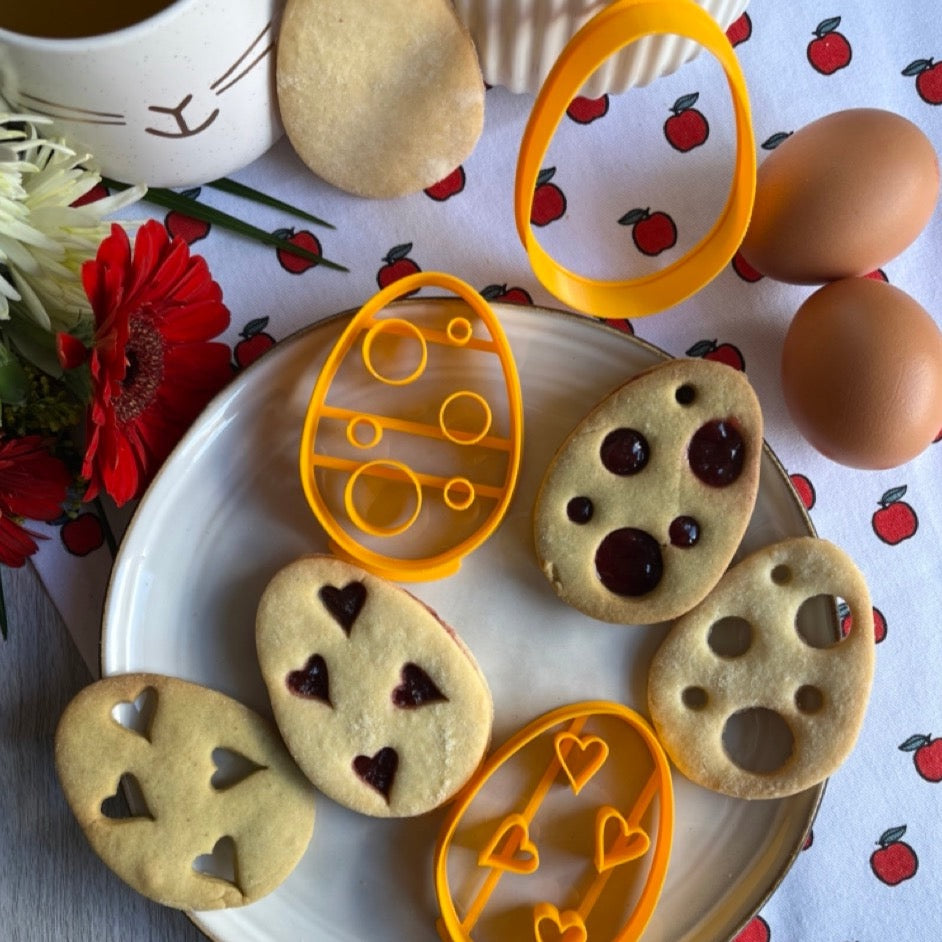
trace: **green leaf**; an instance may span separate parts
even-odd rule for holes
[[[24,403],[28,387],[27,377],[19,361],[13,356],[5,345],[0,344],[0,402],[15,405],[20,405]]]
[[[288,212],[300,218],[331,229],[335,228],[332,224],[291,205],[238,182],[226,178],[222,178],[205,184],[210,187],[230,194],[240,196],[260,204]]]
[[[149,188],[142,199],[169,210],[176,210],[194,218],[247,237],[262,244],[272,246],[316,264],[338,271],[349,272],[348,268],[307,250],[217,209],[187,198],[171,190],[159,188]],[[109,179],[104,179],[106,186],[120,190],[129,188],[129,185]]]

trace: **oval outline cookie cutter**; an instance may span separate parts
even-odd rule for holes
[[[444,272],[432,271],[409,274],[376,293],[359,309],[330,352],[316,380],[305,415],[299,452],[300,479],[308,504],[327,533],[331,551],[382,577],[417,582],[441,578],[456,573],[463,558],[487,539],[502,521],[514,492],[522,455],[523,429],[523,403],[519,377],[508,340],[489,303],[479,292],[457,277]],[[489,353],[499,357],[510,416],[507,437],[491,434],[493,415],[490,403],[478,392],[460,388],[445,395],[438,411],[438,426],[390,416],[374,414],[327,404],[326,397],[341,364],[363,334],[360,352],[364,369],[379,383],[400,388],[420,379],[428,362],[428,344]],[[352,447],[366,450],[380,443],[385,429],[446,441],[458,447],[478,445],[507,453],[507,465],[501,486],[477,483],[459,471],[449,477],[420,473],[391,456],[359,462],[316,452],[318,427],[324,418],[346,422],[346,439]],[[344,508],[349,522],[362,533],[375,537],[392,537],[407,531],[421,515],[424,489],[437,489],[447,510],[458,514],[468,509],[481,497],[495,502],[483,523],[467,538],[433,555],[408,559],[378,552],[361,544],[337,522],[317,484],[315,472],[319,467],[350,474],[343,490]],[[450,317],[444,331],[425,328],[401,316],[377,317],[390,303],[424,287],[439,287],[456,295],[487,328],[490,339],[474,338],[472,321],[463,314]],[[357,509],[354,488],[360,476],[372,476],[405,482],[412,490],[415,504],[405,521],[387,528],[373,524]],[[384,376],[372,358],[373,341],[385,332],[417,340],[420,354],[413,370],[404,377]],[[470,432],[450,428],[447,418],[448,407],[461,397],[473,402],[483,417],[481,428]],[[367,440],[358,439],[357,429],[367,429]]]
[[[729,39],[710,14],[692,0],[616,0],[599,11],[570,40],[547,77],[535,101],[521,141],[515,177],[514,210],[517,231],[538,280],[556,298],[584,313],[607,318],[638,318],[660,312],[683,301],[712,281],[732,258],[741,243],[749,223],[755,196],[757,165],[749,99],[744,75]],[[657,33],[672,33],[691,39],[713,54],[724,70],[731,93],[737,139],[734,167],[727,202],[708,233],[686,254],[662,270],[633,279],[599,280],[574,272],[556,261],[536,239],[530,218],[540,166],[568,106],[590,75],[612,55],[640,38]]]
[[[540,868],[539,851],[530,839],[529,826],[552,786],[558,782],[577,795],[610,755],[608,742],[595,733],[581,733],[588,719],[598,716],[620,718],[645,745],[654,765],[627,814],[609,804],[600,805],[595,815],[593,866],[597,875],[576,909],[561,910],[546,900],[532,907],[533,938],[540,939],[540,923],[550,919],[560,931],[586,932],[585,922],[615,867],[651,853],[652,857],[641,893],[628,919],[612,942],[630,942],[638,937],[651,918],[664,885],[672,845],[674,822],[674,795],[669,760],[651,726],[640,714],[615,701],[582,701],[553,709],[523,726],[485,760],[450,805],[437,837],[434,855],[434,882],[441,915],[436,925],[443,942],[472,942],[472,930],[503,874],[530,875]],[[492,774],[512,757],[554,727],[564,725],[553,735],[553,755],[522,810],[512,810],[498,819],[496,828],[477,856],[478,867],[489,871],[463,917],[457,913],[448,883],[448,854],[459,822]],[[639,824],[656,796],[658,800],[657,839],[653,842]],[[581,768],[570,768],[567,759],[574,746],[584,755],[592,748],[595,752]],[[606,833],[611,820],[618,822],[621,840],[606,848]]]

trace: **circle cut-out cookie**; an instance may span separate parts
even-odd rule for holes
[[[407,817],[427,812],[450,799],[475,771],[490,740],[493,710],[489,687],[469,651],[435,613],[404,589],[345,561],[327,556],[308,556],[292,562],[276,574],[263,593],[257,613],[256,636],[259,660],[277,723],[289,750],[310,780],[334,800],[354,810],[378,817]]]
[[[184,909],[208,910],[249,904],[275,889],[294,868],[310,841],[314,822],[314,789],[296,766],[271,724],[246,706],[214,690],[160,674],[134,673],[107,677],[81,690],[63,712],[55,736],[55,765],[66,799],[94,850],[110,868],[138,892],[164,905]]]
[[[755,393],[743,373],[724,364],[695,358],[671,360],[638,374],[603,400],[569,435],[547,469],[534,508],[535,547],[540,566],[560,598],[591,617],[620,624],[646,624],[674,618],[695,606],[717,582],[739,546],[756,501],[762,445],[762,416]]]
[[[482,131],[485,87],[472,40],[447,0],[390,0],[380,3],[357,0],[287,0],[279,33],[276,74],[279,109],[289,141],[307,166],[326,181],[352,194],[389,199],[418,191],[443,179],[470,155]]]
[[[833,543],[805,536],[784,541],[758,551],[733,567],[704,601],[675,624],[652,659],[648,680],[648,704],[658,737],[681,772],[697,784],[738,798],[775,798],[791,795],[821,782],[843,763],[856,741],[869,697],[875,658],[872,608],[865,580],[849,557]],[[839,599],[849,606],[852,629],[843,637],[836,614]]]

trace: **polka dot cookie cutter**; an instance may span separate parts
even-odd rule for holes
[[[756,157],[748,95],[744,76],[728,38],[712,16],[692,0],[615,0],[590,19],[566,46],[539,92],[522,138],[516,171],[514,205],[516,227],[537,279],[557,298],[580,312],[608,318],[637,318],[653,314],[680,303],[710,282],[729,262],[742,242],[751,216],[756,186]],[[538,241],[532,228],[531,213],[541,164],[568,105],[592,73],[612,55],[638,39],[657,33],[676,34],[693,40],[712,53],[723,68],[731,92],[737,140],[733,174],[727,201],[709,232],[690,251],[664,269],[641,277],[621,280],[596,280],[568,269],[555,260]]]
[[[674,801],[669,763],[653,730],[638,713],[611,701],[585,701],[551,710],[517,732],[490,756],[450,806],[435,848],[435,884],[441,915],[436,927],[444,942],[494,938],[573,939],[605,938],[623,942],[637,939],[652,916],[664,884],[673,837]],[[555,855],[563,861],[561,871],[547,861]],[[544,868],[551,868],[544,882],[535,883]]]
[[[445,577],[458,570],[462,559],[495,531],[510,504],[520,465],[523,429],[522,394],[512,352],[500,323],[484,296],[459,279],[443,272],[419,272],[397,280],[377,293],[358,311],[332,349],[316,381],[305,416],[300,446],[300,480],[309,505],[328,535],[331,552],[386,578],[421,581]],[[388,305],[424,287],[441,287],[458,298],[424,298],[388,312]]]

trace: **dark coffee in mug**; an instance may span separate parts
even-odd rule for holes
[[[50,38],[74,38],[95,36],[122,29],[139,22],[172,5],[176,0],[46,0],[39,2],[32,0],[1,0],[0,5],[0,27],[20,34]]]

